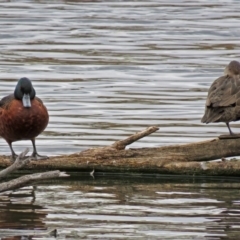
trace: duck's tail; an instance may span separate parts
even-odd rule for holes
[[[204,116],[202,117],[201,122],[204,123],[217,122],[221,121],[222,116],[224,113],[224,108],[210,108],[206,107]]]

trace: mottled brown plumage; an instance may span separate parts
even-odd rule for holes
[[[237,61],[231,61],[225,69],[224,76],[219,78],[214,81],[209,89],[205,109],[205,113],[201,121],[204,123],[217,122],[225,122],[228,128],[231,135],[233,134],[229,126],[229,122],[236,121],[240,120],[240,63]]]
[[[8,144],[11,150],[13,160],[16,156],[16,155],[12,148],[12,142],[22,140],[31,140],[33,145],[33,152],[32,156],[38,159],[44,159],[47,157],[38,155],[35,144],[35,139],[46,127],[48,123],[49,118],[47,110],[43,103],[39,98],[35,97],[35,91],[30,81],[26,77],[19,80],[14,93],[3,98],[0,102],[0,136],[4,138]]]

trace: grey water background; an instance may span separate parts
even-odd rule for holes
[[[32,80],[38,96],[43,100],[49,111],[50,121],[46,130],[37,139],[37,146],[40,154],[55,155],[66,154],[81,151],[89,147],[107,145],[149,126],[156,125],[160,127],[159,131],[135,143],[130,147],[148,147],[205,140],[227,132],[224,124],[206,125],[199,123],[204,111],[204,106],[207,90],[213,80],[222,75],[225,67],[232,60],[239,60],[240,51],[240,3],[236,1],[152,1],[131,1],[127,0],[111,1],[42,1],[12,0],[0,2],[0,98],[13,92],[17,79],[24,76]],[[28,188],[0,197],[0,236],[13,235],[17,236],[30,235],[35,228],[41,232],[56,227],[59,232],[59,238],[80,239],[231,239],[235,239],[239,235],[239,179],[180,179],[156,176],[130,178],[129,176],[110,177],[102,175],[93,179],[89,175],[82,177],[80,173],[69,180],[52,182],[40,185],[34,190]],[[14,149],[18,152],[31,145],[29,141],[14,143]],[[1,154],[11,155],[9,149],[4,140],[0,139]],[[239,123],[234,123],[232,130],[239,132]]]

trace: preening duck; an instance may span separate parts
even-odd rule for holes
[[[229,125],[230,122],[240,120],[240,63],[237,61],[231,61],[225,69],[224,76],[219,78],[214,81],[209,89],[205,107],[205,113],[201,121],[201,122],[206,123],[225,122],[229,130],[230,135],[234,135]]]

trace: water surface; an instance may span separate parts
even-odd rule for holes
[[[177,177],[156,175],[152,176],[131,175],[108,175],[96,174],[94,179],[82,173],[72,174],[72,178],[62,181],[54,181],[39,185],[34,188],[30,187],[19,190],[10,194],[6,193],[0,196],[0,235],[2,239],[7,240],[7,236],[30,236],[35,230],[35,236],[31,239],[54,239],[54,237],[40,236],[53,228],[58,230],[58,239],[171,239],[177,240],[182,239],[186,240],[193,239],[209,239],[214,240],[221,239],[238,239],[240,232],[240,224],[239,220],[240,214],[240,184],[239,179],[228,179],[212,178],[200,179],[193,177]]]
[[[50,122],[46,130],[36,141],[41,154],[55,155],[80,151],[93,146],[106,145],[152,125],[160,126],[160,131],[135,143],[131,147],[158,146],[176,143],[186,143],[211,138],[227,132],[227,128],[222,124],[206,125],[199,123],[204,111],[204,104],[207,90],[213,80],[222,75],[224,68],[228,62],[239,57],[239,21],[238,1],[170,1],[124,1],[33,1],[22,0],[18,1],[0,1],[0,63],[1,81],[0,96],[5,96],[13,91],[17,79],[24,76],[31,78],[38,95],[45,102],[50,114]],[[1,139],[0,144],[2,154],[10,154],[7,144]],[[30,146],[29,142],[14,143],[16,151],[21,151],[24,146]],[[239,124],[233,124],[233,130],[238,131]]]

